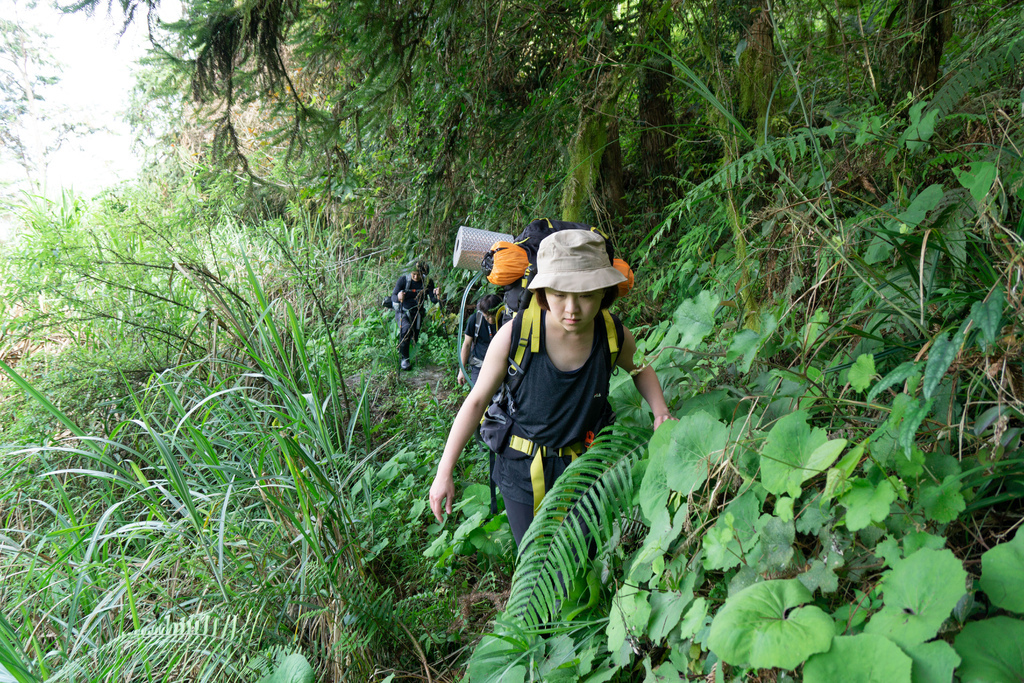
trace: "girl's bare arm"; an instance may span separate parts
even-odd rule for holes
[[[507,325],[498,331],[488,348],[477,382],[457,414],[447,440],[429,495],[430,506],[438,522],[442,521],[442,512],[451,514],[454,495],[453,471],[459,457],[475,431],[492,397],[503,381],[508,369],[508,359],[511,343],[511,325]]]
[[[630,330],[624,329],[624,338],[623,347],[617,359],[617,365],[630,372],[635,386],[641,395],[647,402],[654,414],[654,425],[655,429],[668,419],[674,419],[669,413],[661,385],[653,368],[646,366],[638,372],[634,359],[636,351],[636,342]]]

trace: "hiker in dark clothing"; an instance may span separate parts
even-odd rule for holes
[[[491,340],[497,331],[496,314],[502,303],[501,297],[491,294],[483,297],[479,300],[475,314],[467,322],[464,334],[464,342],[460,351],[462,366],[467,369],[470,374],[471,385],[475,385],[482,363]],[[467,380],[461,366],[457,378],[458,385],[464,384]]]
[[[417,262],[410,273],[399,277],[393,290],[392,297],[398,317],[399,327],[399,350],[401,357],[401,369],[411,370],[410,351],[410,344],[418,341],[427,298],[438,304],[438,290],[434,285],[433,280],[423,282],[429,273],[429,266],[423,262]]]
[[[631,333],[606,310],[616,297],[617,285],[626,278],[612,266],[603,239],[593,232],[567,230],[552,234],[540,243],[537,258],[537,274],[529,287],[537,294],[539,348],[512,396],[517,409],[512,415],[511,435],[498,457],[492,478],[501,490],[513,535],[518,546],[547,490],[568,465],[587,448],[605,413],[613,363],[631,374],[634,384],[653,412],[655,429],[670,417],[658,378],[651,367],[638,368],[633,360],[637,345]],[[454,469],[462,450],[481,424],[481,418],[508,373],[515,335],[524,328],[514,322],[501,326],[490,345],[477,382],[455,418],[429,494],[430,508],[439,522],[452,511],[455,496]],[[612,359],[611,340],[622,350]]]

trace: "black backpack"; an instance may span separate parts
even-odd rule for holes
[[[521,278],[510,284],[503,285],[503,297],[505,304],[505,320],[510,319],[529,306],[533,298],[528,286],[536,274],[537,251],[542,240],[555,232],[572,229],[595,232],[604,238],[610,264],[614,261],[614,249],[607,235],[597,228],[586,224],[545,218],[535,220],[528,224],[512,243],[526,252],[528,263]],[[490,275],[496,260],[502,257],[502,248],[493,248],[482,259],[481,267],[486,275]]]

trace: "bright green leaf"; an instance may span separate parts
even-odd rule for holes
[[[728,569],[740,563],[742,558],[749,554],[756,559],[760,550],[760,535],[757,529],[757,522],[760,517],[760,504],[753,490],[748,491],[731,501],[712,528],[704,535],[702,542],[704,553],[703,563],[706,570]]]
[[[652,520],[651,527],[640,550],[635,553],[632,560],[632,566],[629,578],[634,581],[648,580],[650,576],[650,570],[645,568],[658,558],[663,558],[665,553],[682,531],[683,523],[688,513],[688,509],[685,503],[676,513],[676,521],[674,525],[670,511],[664,506],[656,511]],[[647,577],[641,577],[637,575],[641,571],[647,571]]]
[[[813,313],[804,327],[801,334],[803,348],[809,350],[813,346],[828,324],[829,316],[827,311],[820,308]]]
[[[760,668],[779,667],[787,669],[795,668],[813,654],[826,651],[833,637],[834,624],[831,618],[818,607],[802,605],[811,600],[811,593],[796,579],[767,581],[753,585],[728,598],[713,620],[707,643],[709,649],[730,665]]]
[[[882,392],[898,383],[905,381],[917,373],[920,373],[923,364],[909,361],[902,364],[884,376],[870,391],[866,399],[867,403],[872,403]]]
[[[654,668],[649,654],[643,659],[643,664],[646,675],[644,679],[644,683],[677,683],[681,678],[679,671],[670,661],[662,661],[657,668]]]
[[[578,678],[578,673],[575,666],[564,666],[576,660],[575,643],[570,636],[563,633],[551,637],[545,640],[545,647],[544,656],[537,660],[537,673],[545,682],[556,683],[563,681],[567,683],[574,683]]]
[[[851,636],[838,636],[833,639],[831,648],[825,654],[817,654],[808,659],[803,671],[803,683],[911,683],[912,660],[893,643],[882,636],[866,634]]]
[[[912,532],[903,537],[903,541],[904,555],[908,557],[920,549],[925,548],[933,550],[941,550],[945,548],[946,542],[945,537],[932,534],[925,532]]]
[[[792,522],[794,519],[794,499],[787,496],[782,496],[776,500],[774,512],[777,517],[784,522]]]
[[[707,614],[707,603],[706,599],[702,597],[698,597],[694,601],[679,625],[680,629],[679,638],[684,639],[692,637],[704,625]]]
[[[923,549],[900,561],[883,577],[881,585],[884,597],[884,607],[869,620],[864,632],[884,635],[899,645],[906,647],[927,641],[936,635],[942,624],[965,593],[967,574],[960,561],[948,550],[938,551]]]
[[[667,481],[666,458],[649,458],[641,483],[639,498],[641,509],[646,520],[653,520],[660,510],[665,508],[672,493],[668,486]],[[652,442],[662,430],[670,431],[675,429],[676,421],[670,421],[663,424],[655,433]]]
[[[965,168],[954,168],[953,171],[961,185],[969,190],[973,198],[979,203],[983,201],[990,191],[997,175],[997,164],[990,162],[976,161],[971,163]]]
[[[868,440],[865,440],[857,445],[834,466],[827,471],[825,487],[822,494],[822,503],[827,502],[836,496],[845,493],[849,487],[847,483],[863,456]]]
[[[934,392],[944,377],[948,369],[957,355],[962,338],[958,334],[950,341],[948,333],[944,333],[935,338],[930,350],[924,376],[922,390],[923,396],[927,399],[931,399]]]
[[[811,562],[809,569],[798,576],[797,578],[807,589],[812,591],[820,589],[824,593],[830,593],[838,590],[838,577],[832,567],[831,567],[824,562],[816,559]]]
[[[780,419],[773,427],[769,434],[761,455],[762,484],[769,492],[777,495],[788,494],[795,498],[800,495],[802,482],[824,470],[831,462],[823,467],[811,467],[812,456],[816,456],[816,462],[829,453],[817,453],[817,449],[827,443],[827,436],[823,429],[816,428],[812,430],[807,423],[808,415],[806,411],[796,411]]]
[[[656,591],[651,594],[650,604],[651,608],[650,619],[650,624],[647,630],[648,637],[655,643],[660,643],[679,622],[685,609],[693,599],[692,592],[688,595],[677,591]]]
[[[762,545],[762,561],[766,569],[770,571],[778,571],[788,567],[794,555],[793,544],[795,540],[795,529],[792,521],[786,522],[774,516],[764,515],[758,522],[757,527],[761,535]]]
[[[927,142],[933,134],[936,120],[940,111],[936,107],[924,112],[927,102],[920,101],[911,107],[909,114],[910,122],[900,140],[905,143],[908,150],[915,153],[927,148]]]
[[[932,184],[920,192],[912,201],[906,210],[897,215],[893,220],[889,222],[890,229],[896,229],[901,223],[911,228],[916,228],[925,218],[928,212],[935,208],[943,196],[943,190],[941,184]]]
[[[953,672],[960,662],[960,658],[950,644],[941,640],[930,641],[904,648],[905,653],[913,660],[912,675],[912,683],[948,683],[953,680]]]
[[[848,377],[851,385],[857,391],[862,392],[868,388],[876,373],[874,358],[872,354],[860,354],[850,369]]]
[[[955,639],[954,646],[962,661],[956,673],[962,683],[1019,683],[1024,680],[1024,621],[1002,616],[967,624]]]
[[[735,566],[741,561],[740,546],[736,543],[734,531],[729,525],[718,523],[704,535],[703,540],[704,557],[703,562],[705,569],[725,569]]]
[[[653,437],[651,443],[652,457],[665,457],[668,487],[686,496],[695,491],[706,481],[712,467],[720,463],[723,457],[729,433],[727,427],[704,412],[699,412],[682,418],[675,422],[676,428],[666,434],[668,442],[663,449],[656,449]],[[663,432],[659,428],[657,435]]]
[[[697,297],[684,301],[676,310],[674,316],[674,323],[681,333],[681,337],[677,345],[684,348],[693,349],[712,331],[714,322],[714,314],[719,302],[719,298],[706,291],[701,291]]]
[[[877,486],[872,485],[869,481],[862,479],[852,480],[850,490],[842,496],[838,501],[847,508],[845,523],[849,531],[857,531],[866,527],[873,523],[880,523],[889,515],[890,507],[896,496],[891,484],[885,479]]]
[[[614,597],[609,615],[609,621],[607,629],[608,645],[609,650],[614,652],[624,643],[627,635],[637,635],[646,633],[651,613],[651,607],[649,602],[650,592],[629,584],[623,584]]]
[[[962,512],[966,509],[966,503],[961,491],[962,485],[960,478],[956,475],[947,475],[940,485],[928,484],[921,487],[919,493],[919,500],[926,517],[931,520],[944,524],[953,521]]]
[[[1002,326],[1003,312],[1005,305],[1005,298],[1001,289],[996,288],[986,301],[977,301],[972,305],[969,317],[982,333],[983,350],[987,351],[995,342]]]
[[[1024,532],[1018,529],[1012,541],[999,544],[982,554],[982,571],[979,587],[988,597],[992,604],[1003,609],[1024,614]]]
[[[919,399],[915,399],[909,406],[903,418],[898,435],[898,442],[904,449],[905,456],[910,459],[916,439],[917,431],[923,421],[930,411],[936,398],[931,398],[923,402]]]
[[[526,652],[520,645],[509,640],[486,634],[474,650],[468,666],[468,678],[475,682],[488,683],[523,683],[526,677],[527,669],[523,663]]]
[[[304,656],[297,653],[286,656],[270,675],[262,679],[259,683],[314,683],[314,671]]]

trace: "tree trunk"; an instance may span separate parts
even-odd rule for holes
[[[659,0],[642,0],[640,8],[641,33],[640,42],[649,49],[642,68],[638,96],[638,118],[640,126],[640,146],[642,182],[652,191],[652,199],[667,199],[672,185],[670,178],[677,176],[670,150],[673,140],[671,132],[675,123],[673,110],[669,96],[669,87],[673,80],[673,68],[670,61],[658,53],[668,51],[671,25],[670,21],[671,13],[664,10],[664,3]]]
[[[594,215],[599,215],[596,198],[595,188],[607,139],[609,121],[614,119],[619,90],[617,72],[614,68],[603,71],[593,96],[581,106],[578,129],[569,145],[569,166],[563,189],[561,205],[562,220],[577,222],[583,221],[584,206],[589,201],[594,207]]]
[[[748,28],[746,34],[747,46],[739,60],[738,80],[740,93],[739,114],[746,124],[754,128],[754,137],[759,140],[763,140],[766,119],[771,115],[772,102],[771,98],[776,76],[777,62],[774,51],[774,30],[768,11],[762,8]]]
[[[609,118],[607,129],[607,140],[605,150],[601,160],[600,171],[600,180],[601,194],[603,201],[604,215],[598,217],[599,225],[606,222],[612,226],[619,226],[628,214],[624,199],[625,194],[623,176],[622,153],[619,134],[619,126],[618,119],[614,116]]]
[[[908,0],[906,28],[911,35],[904,51],[903,74],[900,91],[894,94],[900,99],[908,92],[916,96],[932,87],[939,79],[939,68],[945,41],[950,34],[951,20],[951,0]]]

